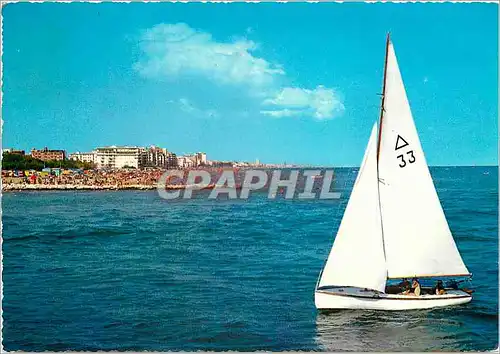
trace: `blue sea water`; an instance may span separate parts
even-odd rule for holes
[[[454,308],[403,312],[344,311],[321,314],[315,310],[313,295],[316,280],[331,246],[356,172],[350,169],[338,170],[335,189],[343,192],[342,200],[268,200],[265,193],[256,193],[247,201],[208,200],[202,195],[192,200],[172,202],[163,200],[153,191],[61,192],[12,192],[3,194],[3,345],[6,350],[40,351],[79,350],[152,350],[156,351],[179,350],[281,350],[428,351],[488,350],[498,347],[498,167],[443,168],[432,169],[435,184],[455,239],[467,266],[474,275],[475,297],[470,304]]]

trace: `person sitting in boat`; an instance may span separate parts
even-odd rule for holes
[[[410,290],[404,293],[413,296],[420,296],[421,292],[421,288],[420,283],[419,283],[417,278],[413,278],[412,281],[412,285]]]
[[[401,281],[398,285],[400,289],[403,294],[407,294],[409,291],[411,287],[411,285],[407,278],[403,278],[402,283]]]
[[[446,294],[446,292],[444,288],[442,280],[438,280],[433,292],[436,295],[441,295]]]

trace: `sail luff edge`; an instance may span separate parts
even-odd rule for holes
[[[380,219],[380,223],[382,238],[382,245],[384,258],[387,263],[387,259],[385,245],[384,232],[382,214],[382,209],[380,195],[379,167],[379,158],[381,141],[382,131],[382,122],[383,118],[385,97],[386,83],[387,69],[388,55],[390,39],[390,33],[388,33],[386,40],[386,51],[384,65],[384,72],[382,93],[381,108],[380,116],[379,121],[379,127],[377,145],[377,156],[376,160],[377,168],[377,182],[378,196]],[[388,270],[386,266],[386,271],[388,276]]]
[[[383,83],[382,92],[381,106],[380,110],[379,127],[377,146],[377,164],[379,160],[382,131],[382,125],[384,112],[385,94],[386,88],[387,70],[388,56],[390,40],[390,33],[387,33],[386,44],[385,58],[384,67]]]

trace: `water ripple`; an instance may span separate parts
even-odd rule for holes
[[[342,168],[336,175],[335,185],[345,194],[341,201],[302,201],[268,200],[266,193],[254,193],[248,201],[212,201],[200,197],[189,201],[165,202],[154,191],[7,193],[3,196],[3,291],[4,347],[8,350],[39,351],[87,350],[153,351],[186,350],[228,350],[429,351],[489,350],[498,346],[498,179],[496,168],[489,169],[486,176],[483,168],[448,168],[432,170],[442,204],[458,246],[477,286],[473,303],[456,308],[403,312],[343,311],[325,313],[315,311],[313,293],[316,279],[330,248],[356,174]]]

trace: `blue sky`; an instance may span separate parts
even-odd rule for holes
[[[430,165],[498,165],[498,159],[498,61],[498,9],[496,4],[370,4],[360,3],[286,4],[272,3],[250,4],[114,3],[90,4],[18,3],[4,6],[3,103],[3,146],[27,149],[46,146],[74,151],[88,151],[101,145],[159,145],[179,154],[205,150],[209,159],[254,161],[258,157],[262,162],[344,166],[359,166],[373,121],[378,120],[386,34],[390,30],[423,147]]]

